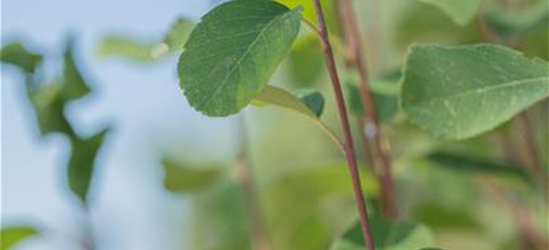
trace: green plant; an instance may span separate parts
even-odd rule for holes
[[[0,62],[17,67],[22,71],[25,79],[24,87],[28,100],[34,113],[34,119],[42,139],[53,134],[63,135],[68,141],[70,145],[70,154],[66,163],[66,175],[67,187],[78,200],[79,207],[85,215],[85,219],[80,223],[85,234],[85,238],[77,241],[86,249],[95,249],[95,241],[92,228],[88,221],[89,212],[91,208],[90,189],[93,185],[94,173],[97,165],[96,160],[104,143],[105,138],[111,129],[109,125],[91,136],[83,136],[75,130],[67,118],[65,113],[68,105],[87,96],[91,92],[91,88],[83,76],[75,55],[75,41],[71,38],[67,42],[63,55],[63,67],[61,76],[51,79],[46,79],[44,75],[45,62],[44,55],[31,51],[21,43],[11,43],[3,46],[0,52]],[[27,225],[2,225],[1,237],[2,241],[0,245],[2,250],[8,249],[25,238],[42,234],[45,229]]]
[[[412,47],[402,74],[401,106],[408,119],[439,138],[464,139],[486,132],[503,123],[549,95],[549,85],[547,73],[548,62],[538,59],[529,59],[520,53],[495,45],[484,44],[449,47],[434,45],[417,45]],[[272,1],[236,0],[219,5],[202,18],[189,37],[179,61],[180,84],[191,106],[207,116],[227,116],[237,113],[255,100],[292,109],[311,117],[326,130],[319,118],[320,112],[311,109],[310,103],[299,103],[299,99],[281,89],[267,85],[275,70],[289,51],[298,33],[302,7],[291,9]],[[347,64],[357,69],[359,79],[359,90],[363,113],[366,117],[363,123],[365,147],[371,163],[377,170],[382,190],[383,206],[387,216],[397,218],[397,212],[390,163],[388,156],[382,145],[374,98],[371,92],[366,66],[362,58],[362,44],[351,5],[351,1],[338,1],[346,40]],[[362,238],[370,250],[389,247],[374,243],[376,229],[381,231],[380,226],[371,226],[363,197],[346,106],[331,45],[321,1],[294,1],[304,4],[307,14],[301,19],[319,36],[335,96],[344,137],[341,143],[334,139],[347,159],[355,193],[355,199],[360,217]],[[470,1],[458,4],[448,1],[423,1],[440,8],[451,17],[456,24],[465,25],[473,18],[482,1]],[[311,20],[310,8],[314,8],[318,21]],[[420,244],[430,244],[430,239],[414,241]],[[341,244],[334,245],[334,249],[349,249]],[[361,242],[355,242],[357,249],[361,248]],[[475,112],[470,111],[476,107],[481,107]],[[413,245],[417,248],[423,245]]]

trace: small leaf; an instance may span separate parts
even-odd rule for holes
[[[273,105],[295,111],[315,120],[319,120],[320,116],[322,113],[324,105],[324,99],[321,94],[317,91],[309,92],[300,98],[295,96],[287,91],[283,89],[277,87],[271,86],[266,86],[259,94],[256,99],[258,102]]]
[[[36,90],[29,90],[28,95],[36,116],[38,126],[42,135],[45,136],[51,133],[59,132],[60,133],[72,133],[72,128],[65,117],[64,112],[65,100],[61,88],[61,84],[57,83],[53,83],[48,85],[38,87]]]
[[[178,68],[181,88],[183,89],[189,103],[197,110],[209,116],[227,116],[237,113],[251,102],[267,83],[289,50],[299,31],[300,25],[300,9],[290,10],[281,4],[270,1],[242,0],[237,0],[224,3],[215,8],[203,17],[201,22],[196,26],[185,45],[185,49],[180,58]]]
[[[428,160],[435,163],[439,166],[451,168],[455,170],[470,173],[480,173],[500,175],[508,175],[517,177],[532,184],[532,180],[525,168],[518,166],[513,166],[489,159],[485,159],[477,157],[441,152],[436,152],[431,154],[427,158]]]
[[[183,18],[178,18],[171,26],[169,30],[161,41],[155,42],[147,42],[139,41],[133,38],[123,36],[113,35],[107,36],[103,39],[98,47],[98,55],[101,57],[119,57],[133,60],[142,63],[150,63],[167,55],[171,52],[178,52],[182,50],[183,45],[186,41],[191,30],[194,25],[193,22]]]
[[[370,223],[376,248],[380,250],[403,250],[418,249],[422,247],[428,246],[433,244],[433,237],[430,231],[425,226],[416,224],[409,221],[390,222],[377,215],[372,215],[370,218]],[[347,231],[343,236],[335,241],[330,250],[361,250],[365,249],[360,223],[356,222],[354,226]]]
[[[500,46],[480,44],[455,47],[446,47],[435,45],[419,45],[413,46],[407,60],[405,68],[401,96],[401,104],[404,111],[410,120],[436,136],[449,139],[462,139],[472,137],[490,130],[507,121],[517,114],[549,95],[549,88],[548,63],[537,58],[531,59],[525,57],[520,53]]]
[[[153,43],[140,42],[130,38],[121,36],[106,36],[101,42],[98,49],[98,55],[103,58],[112,57],[118,57],[131,59],[140,62],[149,62],[153,60],[151,51],[155,48]]]
[[[64,77],[63,88],[62,92],[64,97],[67,101],[81,98],[88,94],[90,90],[83,76],[75,61],[74,52],[74,44],[70,40],[64,55]]]
[[[12,226],[10,227],[2,228],[0,234],[0,250],[8,250],[15,246],[22,241],[30,237],[38,235],[40,233],[35,228],[26,226]]]
[[[29,51],[22,44],[18,43],[12,43],[4,46],[0,51],[0,62],[9,64],[20,67],[24,72],[29,73],[34,73],[37,66],[42,62],[43,56]]]
[[[462,0],[458,1],[454,0],[418,0],[420,1],[429,4],[433,5],[439,8],[444,12],[457,24],[461,26],[466,25],[476,14],[483,0]]]
[[[88,193],[92,180],[96,163],[97,163],[97,156],[100,149],[103,144],[105,137],[109,130],[108,128],[88,138],[82,139],[75,137],[71,138],[72,150],[68,164],[68,180],[70,189],[77,197],[81,199],[84,204],[86,204],[88,200]]]
[[[325,100],[323,96],[319,91],[310,89],[305,90],[297,91],[296,94],[300,101],[308,108],[315,113],[316,116],[320,118],[324,110]]]
[[[166,175],[164,180],[164,184],[167,190],[171,192],[185,193],[201,191],[209,187],[217,181],[224,171],[220,168],[191,166],[184,164],[176,163],[170,160],[166,159],[162,162]]]
[[[167,45],[171,51],[179,51],[183,49],[183,46],[188,39],[189,34],[191,33],[192,29],[195,25],[194,22],[188,20],[183,18],[178,18],[172,25],[170,29],[164,38],[163,43]]]

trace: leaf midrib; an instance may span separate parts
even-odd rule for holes
[[[216,88],[213,94],[204,102],[203,106],[206,111],[211,103],[211,102],[221,91],[226,84],[229,77],[233,75],[236,69],[240,68],[242,60],[248,56],[252,49],[264,34],[264,32],[268,29],[276,22],[286,17],[294,12],[293,10],[289,10],[283,14],[278,16],[274,19],[268,22],[263,29],[259,32],[257,36],[254,40],[246,50],[238,59],[235,63],[235,65],[230,71]]]

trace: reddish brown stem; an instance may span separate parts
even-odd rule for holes
[[[351,177],[355,200],[360,219],[363,237],[366,245],[369,250],[375,250],[375,247],[369,223],[369,219],[368,212],[363,192],[354,149],[349,121],[346,106],[343,95],[332,49],[330,42],[325,19],[320,0],[313,0],[318,20],[321,39],[323,44],[325,61],[328,69],[339,113],[341,125],[344,133],[344,146],[345,154],[348,164],[349,170]]]
[[[381,194],[382,210],[385,216],[393,219],[398,218],[398,210],[394,193],[394,182],[391,170],[391,165],[388,151],[382,144],[381,132],[373,98],[369,88],[369,81],[368,70],[363,56],[363,49],[360,34],[352,7],[352,2],[349,0],[340,0],[339,3],[340,16],[345,28],[347,47],[347,66],[355,68],[359,77],[359,88],[363,106],[365,112],[365,116],[362,122],[362,133],[365,149],[372,159],[370,160],[374,165],[372,166],[380,184]]]

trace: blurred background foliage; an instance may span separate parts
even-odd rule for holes
[[[354,74],[345,69],[343,41],[335,7],[335,0],[325,0],[330,29],[346,89],[350,112],[358,124],[354,128],[365,190],[372,210],[375,238],[384,250],[416,249],[418,243],[450,249],[485,250],[541,250],[539,241],[547,241],[547,199],[540,198],[548,191],[529,167],[533,161],[543,166],[542,179],[546,178],[549,164],[547,99],[520,115],[529,122],[526,126],[516,119],[480,136],[461,141],[447,141],[435,138],[407,122],[399,107],[401,69],[409,47],[415,43],[433,43],[452,45],[491,42],[506,44],[531,56],[548,59],[548,8],[546,0],[484,0],[470,20],[457,19],[432,1],[375,0],[355,1],[355,11],[359,19],[372,80],[372,91],[386,141],[390,148],[398,205],[404,221],[388,222],[380,216],[378,183],[368,167],[360,141],[358,118],[363,115]],[[361,240],[356,230],[347,231],[356,219],[351,186],[343,158],[325,135],[311,122],[285,110],[260,107],[250,109],[220,125],[222,132],[211,131],[217,126],[193,127],[194,137],[152,149],[158,162],[150,164],[164,174],[147,176],[156,180],[157,188],[170,193],[169,199],[184,200],[184,209],[171,210],[172,215],[187,214],[183,223],[169,228],[186,228],[174,233],[172,249],[215,250],[294,250],[353,249],[353,242]],[[97,156],[111,157],[112,153],[101,149],[103,144],[116,139],[118,131],[111,132],[111,126],[105,126],[85,135],[67,116],[67,106],[87,96],[95,87],[87,83],[88,76],[80,71],[86,67],[79,63],[75,44],[78,40],[77,33],[68,38],[57,60],[43,60],[52,52],[32,50],[24,40],[9,40],[3,37],[1,54],[2,74],[22,74],[21,83],[14,83],[26,93],[27,116],[42,136],[61,133],[71,145],[64,169],[66,187],[78,200],[73,202],[84,214],[79,227],[83,228],[83,236],[74,238],[79,249],[115,249],[94,222],[93,203],[88,194],[99,187],[101,175],[94,172]],[[198,18],[174,16],[171,24],[155,28],[166,35],[151,37],[144,33],[140,39],[109,31],[95,45],[94,63],[128,63],[131,71],[139,71],[156,64],[167,65],[175,72],[176,58]],[[285,62],[272,80],[273,85],[294,89],[314,87],[327,96],[323,121],[336,128],[338,124],[322,56],[321,45],[309,28],[303,25],[301,33]],[[39,222],[22,223],[6,223],[2,213],[2,249],[27,249],[25,244],[15,245],[25,237],[48,237],[50,229]],[[289,6],[305,5],[304,18],[315,23],[310,1],[280,0]],[[188,111],[178,114],[186,120],[198,119]],[[487,41],[485,28],[493,31],[495,41]],[[173,121],[171,116],[157,116],[164,124]],[[151,93],[146,102],[162,102]],[[14,73],[3,65],[17,66],[19,73]],[[3,192],[18,192],[3,184]],[[532,146],[537,159],[530,159]],[[51,68],[57,68],[58,74],[50,74]],[[10,123],[10,119],[3,116],[2,123]],[[3,141],[4,147],[10,147],[11,141]],[[11,168],[2,161],[2,170]],[[222,1],[211,1],[210,7]],[[524,140],[530,135],[534,141]],[[138,151],[123,156],[131,157]],[[219,123],[209,119],[203,122]],[[179,133],[175,127],[170,133]]]

